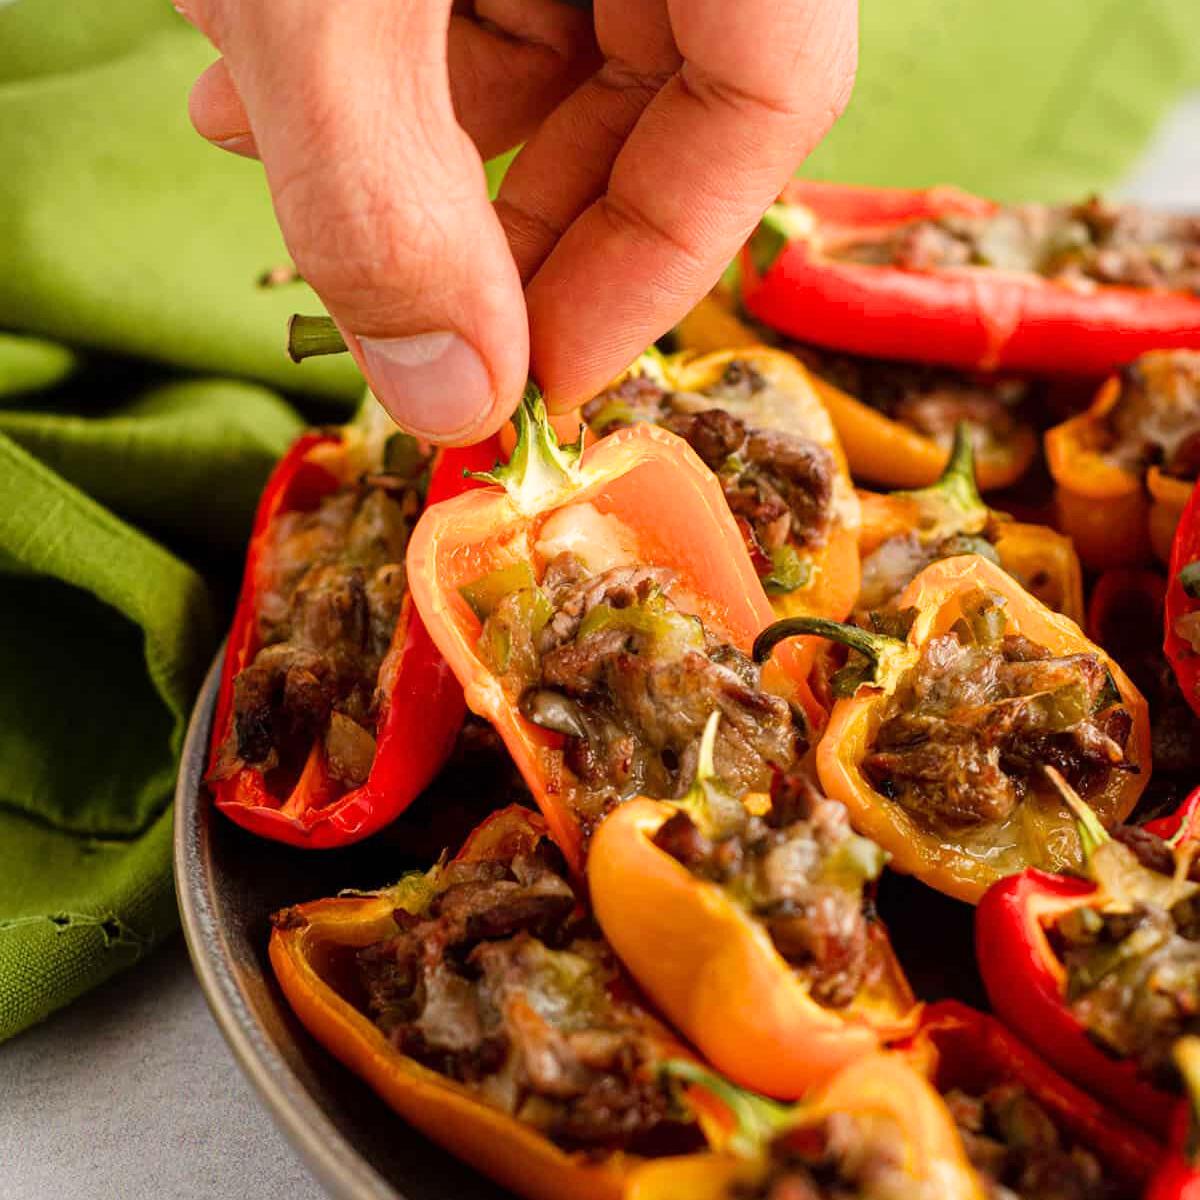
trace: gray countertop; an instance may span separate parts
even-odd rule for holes
[[[165,1200],[230,1196],[245,1200],[320,1200],[324,1193],[286,1143],[235,1064],[205,1006],[178,935],[148,960],[0,1049],[0,1177],[5,1200],[105,1200],[128,1197]],[[1176,109],[1117,195],[1152,204],[1200,210],[1200,94]]]
[[[325,1194],[278,1131],[234,1061],[208,1011],[192,971],[181,935],[176,934],[146,962],[113,980],[0,1049],[0,1193],[8,1200],[102,1200],[131,1197],[178,1200],[237,1197],[241,1200],[322,1200]]]

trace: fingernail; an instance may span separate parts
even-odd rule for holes
[[[213,144],[226,151],[248,157],[255,157],[255,147],[253,135],[248,133],[237,135],[223,139],[214,140]]]
[[[458,334],[446,330],[401,338],[379,339],[363,337],[359,339],[367,375],[375,394],[397,423],[414,435],[436,441],[449,441],[464,436],[486,419],[494,403],[489,373],[477,351]]]

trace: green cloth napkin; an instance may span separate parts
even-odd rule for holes
[[[0,0],[0,734],[0,1039],[9,1036],[146,953],[176,922],[170,879],[170,795],[187,712],[229,614],[254,501],[270,467],[305,420],[347,416],[362,384],[348,358],[291,365],[282,350],[283,321],[292,310],[320,311],[303,285],[264,291],[254,281],[286,258],[257,165],[210,149],[190,131],[186,90],[214,53],[162,0],[72,0],[67,21],[60,0]],[[901,185],[951,181],[1004,197],[1065,196],[1108,182],[1126,167],[1173,96],[1200,77],[1200,53],[1188,23],[1195,1],[959,0],[862,0],[862,67],[850,111],[807,168],[818,175]]]
[[[1195,0],[860,0],[860,68],[854,94],[841,121],[800,172],[809,177],[859,183],[916,187],[948,182],[1002,200],[1068,200],[1114,182],[1144,144],[1160,117],[1188,86],[1200,86],[1200,51]]]

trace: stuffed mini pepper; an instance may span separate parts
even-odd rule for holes
[[[1083,877],[1028,870],[995,884],[980,902],[976,922],[978,963],[995,1011],[1065,1073],[1154,1132],[1164,1135],[1181,1083],[1171,1053],[1178,1037],[1200,1032],[1200,865],[1196,861],[1200,823],[1200,792],[1194,793],[1174,816],[1139,827],[1118,828],[1111,837],[1064,783],[1063,792],[1078,812],[1087,858]]]
[[[646,354],[616,383],[584,406],[582,415],[592,433],[602,436],[640,421],[651,421],[681,436],[717,476],[759,576],[778,616],[807,614],[842,619],[849,614],[857,592],[859,507],[837,432],[808,377],[793,359],[778,351],[759,347],[708,354],[695,358]]]
[[[801,775],[777,776],[769,794],[730,795],[716,780],[711,754],[721,716],[715,713],[706,732],[695,784],[687,796],[675,802],[638,798],[612,811],[598,827],[587,861],[587,881],[597,919],[617,954],[655,1004],[722,1073],[745,1087],[783,1098],[801,1097],[849,1062],[910,1031],[918,1010],[871,901],[886,857],[875,844],[852,832],[845,806],[823,797]]]
[[[990,1193],[983,1177],[973,1170],[947,1106],[927,1080],[898,1054],[873,1054],[848,1065],[804,1104],[783,1105],[736,1087],[701,1064],[677,1061],[666,1065],[665,1073],[690,1085],[684,1101],[695,1110],[717,1154],[643,1166],[627,1200],[873,1200],[986,1200]]]
[[[938,482],[924,489],[886,494],[861,493],[863,521],[860,536],[862,575],[857,608],[867,611],[881,609],[893,602],[918,571],[934,561],[964,553],[978,553],[1001,566],[1041,602],[1080,624],[1083,620],[1082,569],[1070,539],[1045,526],[1014,521],[984,504],[976,484],[973,450],[966,425],[960,423],[949,462]]]
[[[853,355],[783,338],[777,331],[741,319],[731,292],[719,290],[704,299],[675,329],[680,347],[703,353],[728,347],[778,346],[802,362],[836,429],[854,478],[885,486],[914,488],[934,484],[947,463],[958,424],[966,423],[977,459],[979,487],[986,491],[1015,484],[1033,461],[1037,438],[1019,411],[1029,397],[1030,385],[1021,379],[995,377],[921,364]]]
[[[395,428],[370,394],[352,425],[302,435],[275,469],[261,498],[248,550],[243,584],[227,645],[214,724],[209,782],[219,810],[256,833],[301,846],[328,847],[356,841],[393,820],[430,781],[451,749],[465,710],[459,685],[426,633],[409,597],[404,558],[410,533],[425,503],[464,489],[463,466],[477,465],[487,447],[435,454]]]
[[[640,421],[581,450],[557,444],[539,393],[532,386],[516,416],[521,429],[511,462],[488,476],[504,486],[481,489],[429,509],[415,529],[406,558],[414,599],[431,635],[464,686],[470,708],[496,725],[573,867],[582,867],[584,843],[607,809],[640,793],[664,798],[683,796],[694,778],[704,729],[714,709],[724,715],[714,748],[717,774],[730,788],[766,792],[775,773],[793,768],[824,715],[808,690],[806,651],[790,647],[766,670],[748,657],[754,638],[773,615],[720,483],[683,439],[656,425]]]
[[[822,635],[850,647],[853,655],[832,681],[836,700],[815,755],[824,792],[847,805],[856,829],[887,849],[894,865],[952,896],[975,902],[996,879],[1033,864],[1056,870],[1082,864],[1081,849],[1072,814],[1044,775],[1043,764],[1057,764],[1107,826],[1125,818],[1149,780],[1148,706],[1118,665],[1071,621],[1045,607],[995,564],[977,555],[962,555],[927,566],[900,595],[893,611],[876,614],[872,630],[801,618],[780,622],[759,636],[755,653],[765,655],[791,634]]]
[[[855,353],[981,369],[1098,377],[1150,350],[1200,347],[1200,217],[1152,212],[1093,199],[1063,207],[1030,204],[1005,207],[951,188],[911,191],[799,182],[791,184],[746,248],[742,260],[742,296],[751,315],[791,336]]]
[[[677,1104],[660,1066],[680,1056],[679,1042],[637,1003],[611,954],[582,911],[540,817],[512,807],[495,814],[476,830],[456,857],[377,893],[318,900],[276,913],[269,957],[286,998],[310,1033],[413,1126],[504,1186],[531,1200],[620,1200],[641,1157],[699,1149],[704,1143],[693,1117]]]
[[[1084,562],[1093,569],[1131,565],[1149,559],[1152,553],[1165,563],[1178,525],[1200,467],[1200,350],[1146,353],[1104,384],[1090,408],[1046,433],[1046,455],[1056,486],[1056,502],[1061,529],[1073,539]]]

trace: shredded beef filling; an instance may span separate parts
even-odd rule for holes
[[[732,792],[768,791],[773,772],[791,767],[803,747],[802,719],[782,698],[761,689],[758,667],[736,648],[711,636],[697,618],[681,612],[668,597],[672,573],[653,567],[618,567],[591,576],[577,559],[564,552],[549,564],[539,587],[519,589],[504,597],[484,623],[480,644],[529,719],[564,735],[563,760],[579,784],[574,800],[584,818],[596,818],[610,805],[640,792],[665,799],[683,795],[694,777],[700,739],[711,713],[721,712],[715,755],[717,775]]]
[[[917,663],[891,695],[863,771],[874,788],[937,828],[956,829],[1006,821],[1040,779],[1044,764],[1054,765],[1085,799],[1103,789],[1114,770],[1128,769],[1124,752],[1132,724],[1129,712],[1119,704],[1106,666],[1093,654],[1057,656],[1023,637],[1003,634],[1002,599],[981,594],[964,602],[964,615],[951,631],[926,643]]]
[[[1010,445],[1018,429],[1014,409],[1029,393],[1029,385],[1021,380],[988,378],[923,364],[865,358],[805,344],[787,342],[785,348],[798,357],[814,374],[893,419],[912,428],[948,449],[952,444],[958,423],[968,423],[976,453],[983,456]]]
[[[771,1146],[769,1159],[760,1179],[733,1187],[730,1200],[933,1200],[945,1191],[941,1180],[916,1182],[904,1167],[904,1153],[900,1131],[891,1124],[877,1120],[869,1122],[853,1114],[834,1113],[819,1125],[781,1136]]]
[[[404,552],[421,503],[416,477],[383,473],[369,476],[322,499],[314,510],[288,512],[274,521],[257,575],[256,620],[261,649],[235,680],[233,729],[223,754],[223,770],[232,771],[244,766],[298,773],[314,742],[322,739],[329,773],[347,789],[364,782],[374,760],[379,670],[392,638],[406,590]]]
[[[955,267],[981,266],[1013,271],[1033,272],[1065,283],[1118,285],[1158,290],[1200,291],[1200,217],[1153,212],[1135,206],[1111,204],[1095,197],[1065,208],[1031,204],[1001,208],[989,217],[949,216],[912,222],[876,239],[857,242],[837,249],[836,256],[844,260],[923,271]]]
[[[1107,458],[1128,469],[1141,470],[1157,464],[1169,475],[1188,480],[1195,479],[1200,471],[1200,351],[1174,350],[1147,353],[1122,370],[1120,396],[1106,418]]]
[[[654,843],[701,878],[719,885],[764,924],[781,956],[806,973],[814,999],[833,1007],[843,1007],[879,978],[882,965],[869,930],[874,916],[869,888],[883,867],[883,855],[873,843],[852,833],[845,806],[821,796],[802,780],[780,778],[772,790],[772,805],[763,817],[746,814],[740,828],[726,836],[712,839],[705,836],[684,810],[679,810],[658,829]]]
[[[1170,1054],[1175,1041],[1183,1035],[1200,1033],[1200,907],[1195,896],[1178,901],[1169,911],[1151,902],[1136,903],[1126,914],[1082,909],[1060,920],[1051,933],[1068,978],[1068,1003],[1093,1040],[1114,1057],[1134,1060],[1145,1075],[1157,1085],[1178,1090],[1179,1079]],[[1149,869],[1174,871],[1174,859],[1167,847],[1146,830],[1124,829],[1118,834]],[[1200,874],[1192,864],[1192,879]]]
[[[617,996],[617,968],[610,952],[580,914],[558,858],[545,844],[534,853],[515,857],[511,862],[452,863],[443,869],[437,892],[421,916],[396,909],[397,935],[359,951],[356,960],[370,1015],[399,1050],[442,1074],[474,1087],[487,1101],[536,1128],[564,1147],[601,1151],[675,1152],[699,1144],[694,1128],[676,1113],[668,1090],[655,1076],[656,1052],[640,1010]]]
[[[779,561],[786,545],[815,549],[825,542],[832,517],[835,466],[830,452],[813,440],[775,429],[755,428],[722,406],[742,407],[770,385],[749,363],[731,361],[720,381],[702,393],[670,392],[645,376],[633,376],[589,402],[584,409],[584,420],[600,435],[640,420],[656,422],[685,439],[719,478],[729,505],[738,520],[761,578],[778,581],[779,590],[793,590],[804,583],[793,570],[785,581]]]
[[[1045,1110],[1019,1084],[1001,1084],[977,1096],[956,1089],[946,1094],[945,1100],[959,1128],[969,1160],[982,1177],[991,1200],[1116,1200],[1129,1194],[1112,1181],[1105,1179],[1100,1161],[1089,1150],[1074,1144],[1061,1133]]]

